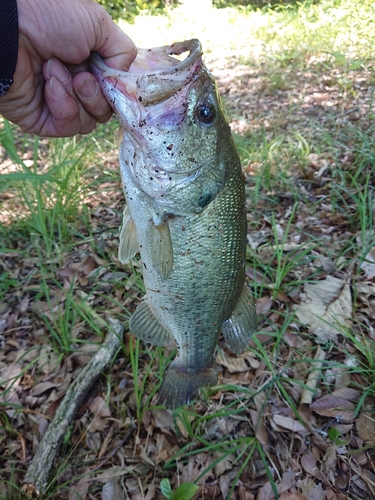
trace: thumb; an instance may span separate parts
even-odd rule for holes
[[[93,50],[99,53],[105,60],[106,64],[111,67],[117,68],[123,70],[128,70],[137,55],[137,50],[135,45],[129,37],[117,26],[109,15],[105,11],[101,17],[101,28],[96,35],[96,44]]]

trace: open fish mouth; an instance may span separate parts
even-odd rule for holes
[[[199,40],[193,39],[188,41],[177,42],[169,46],[165,46],[149,49],[138,49],[138,55],[128,71],[121,71],[107,66],[99,54],[92,53],[89,63],[92,70],[99,79],[105,80],[108,84],[112,83],[112,92],[121,93],[145,106],[155,105],[168,99],[194,79],[202,67],[202,49]],[[187,57],[181,61],[173,56],[178,56],[188,51]],[[108,98],[109,89],[105,90],[105,84],[103,89]]]
[[[147,49],[139,49],[137,56],[127,72],[109,67],[99,55],[94,52],[90,57],[89,64],[107,100],[118,116],[124,130],[124,139],[120,154],[120,166],[123,178],[128,177],[136,187],[156,201],[159,205],[173,213],[195,213],[202,210],[202,200],[212,199],[223,186],[222,172],[215,169],[216,153],[218,146],[215,118],[219,105],[217,100],[215,82],[203,64],[201,43],[197,40],[193,39],[166,46]],[[212,138],[209,144],[205,139],[210,134]],[[207,175],[208,170],[215,170],[212,174]]]

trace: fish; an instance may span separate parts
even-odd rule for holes
[[[253,297],[245,282],[245,262],[247,231],[247,221],[245,205],[245,183],[240,161],[215,80],[203,62],[201,44],[196,38],[166,46],[138,50],[138,55],[128,71],[121,71],[108,67],[97,53],[90,56],[90,67],[110,105],[118,116],[123,129],[123,138],[119,154],[120,170],[126,201],[119,243],[119,260],[127,264],[139,251],[146,294],[130,318],[129,329],[138,338],[153,345],[177,347],[177,354],[167,370],[159,391],[159,403],[173,410],[191,402],[202,387],[217,384],[218,378],[215,351],[221,332],[229,349],[236,354],[243,352],[256,328],[257,320]]]

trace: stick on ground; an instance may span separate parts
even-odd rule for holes
[[[123,332],[123,326],[118,320],[108,319],[110,329],[104,342],[99,350],[82,370],[69,388],[66,394],[61,402],[55,415],[40,443],[35,454],[28,468],[24,481],[23,490],[27,495],[35,497],[40,495],[45,491],[48,481],[49,472],[60,449],[61,444],[74,418],[75,413],[83,401],[91,387],[103,371],[109,366],[121,344]]]

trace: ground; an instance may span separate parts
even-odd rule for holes
[[[1,405],[0,422],[0,499],[22,498],[19,492],[25,472],[64,394],[103,341],[107,316],[119,319],[125,326],[124,343],[109,370],[94,384],[74,419],[52,470],[44,498],[95,499],[162,499],[161,479],[169,479],[172,489],[191,481],[199,486],[196,499],[320,500],[369,499],[375,498],[375,356],[374,130],[375,126],[373,58],[348,49],[308,50],[298,37],[294,47],[287,36],[302,19],[302,9],[298,18],[282,18],[271,13],[268,28],[263,17],[237,17],[230,25],[246,52],[221,40],[219,30],[210,32],[206,25],[198,26],[208,49],[205,61],[217,79],[242,161],[247,187],[248,239],[247,278],[256,300],[259,326],[245,353],[235,357],[220,338],[216,356],[219,367],[219,386],[204,389],[195,403],[174,413],[157,406],[157,391],[164,369],[175,353],[141,344],[127,330],[127,321],[144,293],[138,261],[123,267],[117,259],[118,234],[124,203],[118,170],[115,121],[86,138],[52,141],[24,137],[16,128],[1,124],[0,170],[3,176],[0,192],[0,339],[3,355],[0,360]],[[243,25],[266,30],[269,37],[249,39],[239,31]],[[147,46],[148,17],[129,28],[133,37],[142,32]],[[269,34],[289,25],[283,49],[274,49],[280,39]],[[170,23],[170,18],[162,18],[160,32]],[[365,11],[351,7],[353,19]],[[215,11],[217,27],[224,21]],[[235,19],[232,9],[224,19]]]

